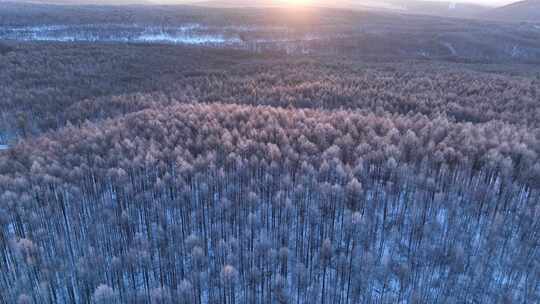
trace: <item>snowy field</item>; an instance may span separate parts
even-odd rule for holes
[[[191,44],[195,45],[206,44],[232,44],[241,42],[237,35],[213,32],[197,24],[186,24],[185,26],[173,27],[151,27],[135,25],[83,25],[73,26],[61,25],[26,27],[17,27],[5,28],[0,31],[0,38],[8,40],[37,41],[80,42],[117,42],[150,43]]]
[[[242,49],[258,52],[270,50],[275,51],[283,51],[288,54],[334,54],[340,51],[350,54],[371,55],[409,56],[426,58],[459,57],[478,60],[517,60],[521,59],[538,60],[540,53],[540,48],[535,45],[525,45],[522,40],[510,41],[487,47],[483,44],[471,44],[469,34],[465,35],[450,33],[442,34],[437,38],[438,48],[433,48],[434,43],[419,36],[404,35],[394,37],[391,41],[387,41],[387,29],[363,26],[340,29],[330,26],[324,26],[316,28],[303,27],[269,26],[233,24],[213,25],[202,23],[186,23],[175,25],[160,26],[137,23],[128,24],[96,23],[92,24],[65,24],[30,26],[8,26],[0,27],[0,40],[15,41],[41,41],[75,43],[127,43],[150,44],[189,45],[219,48]],[[387,47],[390,42],[393,47]],[[383,41],[387,46],[382,46]]]
[[[162,27],[133,24],[129,25],[123,24],[90,24],[86,25],[58,25],[15,27],[6,27],[0,28],[0,39],[7,40],[30,41],[82,42],[113,42],[136,43],[151,43],[197,45],[222,46],[243,46],[254,43],[258,44],[273,43],[293,43],[306,42],[325,39],[320,35],[309,33],[300,33],[292,31],[284,27],[233,26],[206,26],[199,24],[186,24],[174,27],[170,26]]]

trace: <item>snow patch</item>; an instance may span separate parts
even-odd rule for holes
[[[429,52],[425,51],[426,50],[422,50],[418,52],[418,55],[422,57],[426,57],[425,58],[429,57]]]
[[[457,51],[456,50],[452,44],[448,42],[443,42],[442,44],[450,51],[453,56],[456,56],[457,55]]]
[[[240,40],[236,38],[227,39],[221,36],[201,35],[173,35],[165,33],[160,33],[158,34],[144,34],[134,39],[135,42],[144,42],[159,43],[161,42],[179,44],[220,44],[240,42]]]
[[[0,151],[6,150],[10,147],[8,145],[0,145]]]
[[[130,43],[192,45],[215,47],[239,48],[259,52],[270,49],[284,51],[289,54],[295,53],[308,54],[312,51],[313,45],[327,39],[344,38],[352,37],[346,34],[324,34],[312,32],[297,31],[286,27],[276,26],[226,25],[220,26],[191,23],[182,24],[177,26],[160,26],[133,24],[98,24],[64,25],[31,26],[25,27],[0,27],[0,39],[20,41],[33,41],[97,43]]]
[[[519,46],[518,45],[514,45],[512,48],[512,50],[510,52],[510,56],[514,58],[517,57],[519,57],[522,53],[522,52]]]
[[[217,33],[215,29],[208,28],[199,24],[186,24],[174,27],[165,27],[117,24],[87,24],[85,25],[75,25],[71,26],[61,25],[21,27],[4,28],[0,30],[0,39],[31,41],[81,42],[111,42],[154,43],[191,44],[197,45],[208,44],[227,44],[242,43],[238,35],[227,35],[226,37],[224,32]]]
[[[30,41],[86,42],[134,42],[157,43],[190,44],[239,44],[245,42],[244,34],[260,32],[263,36],[247,38],[248,42],[263,43],[279,43],[324,40],[323,36],[313,33],[293,33],[286,27],[267,27],[243,25],[239,26],[234,25],[219,27],[205,26],[198,24],[186,24],[179,26],[169,26],[165,27],[134,24],[85,24],[83,25],[58,25],[0,28],[0,39]]]
[[[243,32],[257,32],[261,31],[270,32],[286,32],[290,29],[289,28],[281,26],[254,26],[244,25],[238,26],[232,25],[234,26],[227,26],[223,27],[223,29],[228,31]]]
[[[16,32],[40,32],[53,31],[64,30],[69,29],[69,27],[65,25],[49,25],[47,26],[38,26],[20,27],[16,27],[8,28],[9,31]]]

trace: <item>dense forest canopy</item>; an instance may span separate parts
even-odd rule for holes
[[[0,4],[0,34],[61,22],[108,29],[101,34],[107,36],[112,22],[161,25],[184,24],[188,20],[219,26],[234,23],[234,30],[246,32],[241,48],[206,45],[88,41],[48,41],[0,40],[0,303],[150,303],[154,304],[319,303],[540,303],[540,67],[515,48],[512,59],[499,52],[504,36],[528,44],[534,50],[538,33],[528,25],[471,22],[458,26],[455,19],[324,10],[295,19],[279,10],[211,10],[206,14],[199,8],[177,7],[149,7],[147,16],[137,6],[129,8],[58,6],[58,10],[39,5]],[[274,43],[264,48],[245,42],[282,29],[268,28],[281,23],[303,33],[315,25],[324,25],[330,34],[350,35],[360,15],[372,38],[334,39],[305,44],[291,52]],[[411,56],[420,43],[448,53],[472,40],[480,56]],[[259,22],[257,28],[239,26]]]
[[[510,65],[495,73],[482,71],[482,65],[441,63],[428,61],[397,62],[394,58],[379,62],[375,59],[360,62],[348,59],[338,60],[328,57],[283,56],[279,53],[254,54],[246,51],[218,50],[206,49],[203,53],[197,47],[117,45],[87,45],[61,46],[57,44],[10,45],[11,51],[0,58],[0,62],[5,69],[0,70],[0,78],[3,84],[0,101],[5,131],[16,135],[35,134],[64,126],[68,122],[75,124],[89,120],[111,117],[151,107],[157,104],[166,105],[179,102],[214,102],[301,108],[348,109],[385,112],[405,115],[418,113],[430,116],[444,115],[458,122],[482,123],[494,120],[535,128],[539,128],[540,106],[540,68],[527,70],[521,65]]]
[[[537,297],[538,261],[536,257],[540,169],[535,151],[520,150],[538,144],[519,131],[499,123],[476,126],[419,116],[412,118],[355,114],[345,111],[295,110],[216,104],[212,105],[186,105],[137,113],[99,125],[88,124],[81,128],[72,127],[11,149],[0,161],[4,207],[4,267],[14,272],[4,280],[7,299],[31,292],[38,301],[85,302],[106,296],[105,302],[164,301],[182,296],[187,302],[228,302],[265,303],[297,301],[308,303],[320,298],[328,303],[379,300],[387,303],[413,299],[420,302],[457,301],[473,298],[485,303],[502,299],[529,299]],[[515,179],[517,172],[532,183],[528,188]],[[21,237],[17,241],[8,239],[11,233]],[[488,151],[478,151],[485,145],[493,147]]]

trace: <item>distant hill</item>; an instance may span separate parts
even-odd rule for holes
[[[496,20],[510,22],[522,22],[520,21],[539,22],[540,24],[540,0],[527,0],[518,2],[505,6],[499,8],[493,9],[479,16],[483,17],[483,18]]]
[[[309,6],[338,8],[360,10],[388,11],[406,14],[426,15],[456,18],[479,18],[510,22],[531,21],[540,21],[540,0],[527,0],[496,8],[474,4],[449,1],[421,0],[336,0],[332,1],[324,0],[311,0]],[[261,7],[278,7],[289,6],[292,1],[284,0],[17,0],[0,0],[0,3],[28,3],[74,5],[85,5],[89,4],[102,5],[129,5],[136,4],[151,5],[191,4],[197,6],[220,8]]]
[[[485,6],[465,3],[458,3],[450,1],[441,2],[435,1],[394,1],[396,3],[402,3],[403,9],[408,13],[431,15],[459,18],[468,18],[473,17],[479,14],[484,13],[490,10],[490,8]]]
[[[267,7],[283,7],[290,6],[290,1],[284,0],[194,0],[192,1],[188,1],[189,4],[193,4],[198,6],[217,7]],[[305,6],[321,7],[344,8],[358,8],[367,9],[373,7],[370,1],[338,0],[330,2],[323,0],[314,0],[310,2],[310,4]],[[156,2],[169,4],[175,2],[175,0],[156,0]]]
[[[5,3],[24,3],[45,4],[68,5],[124,5],[145,4],[154,4],[150,1],[146,0],[21,0],[17,1],[11,0],[0,0],[0,4]]]
[[[449,1],[442,2],[436,1],[410,0],[337,0],[333,1],[319,0],[312,0],[309,6],[340,8],[366,10],[382,10],[402,13],[424,15],[430,15],[460,18],[470,18],[489,11],[489,7],[473,4],[457,3]],[[267,7],[286,6],[289,2],[285,0],[194,0],[189,2],[198,6],[218,7]],[[172,3],[176,0],[155,0],[164,3]]]
[[[200,6],[229,8],[238,7],[272,7],[283,6],[287,3],[285,1],[275,0],[210,0],[206,1],[191,1],[190,3]],[[160,1],[163,3],[172,3],[175,1]]]

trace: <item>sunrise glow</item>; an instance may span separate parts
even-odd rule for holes
[[[313,4],[313,0],[288,0],[284,2],[288,4],[291,6],[306,6],[312,4]]]

